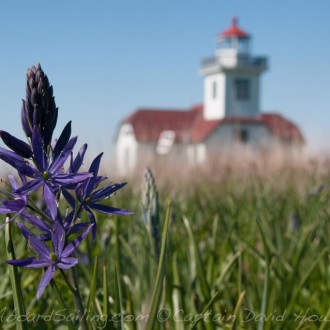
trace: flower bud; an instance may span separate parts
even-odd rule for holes
[[[24,112],[22,108],[22,117],[21,119],[23,128],[27,136],[31,138],[31,126],[36,125],[39,130],[45,147],[47,148],[51,142],[53,133],[56,126],[58,109],[57,109],[53,95],[53,89],[49,82],[40,65],[38,64],[28,69],[27,73],[26,96]]]

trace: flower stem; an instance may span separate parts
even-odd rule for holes
[[[71,275],[75,288],[73,292],[72,290],[74,300],[76,307],[77,312],[79,319],[81,330],[88,330],[88,326],[86,317],[88,314],[86,310],[83,305],[82,298],[80,294],[77,277],[75,269],[75,267],[74,267],[70,269],[71,273]]]
[[[20,317],[22,316],[26,316],[26,311],[22,293],[18,271],[16,267],[11,266],[9,269],[11,284],[14,303],[15,308],[16,312],[16,330],[27,330],[28,328],[26,317]],[[12,240],[11,223],[7,223],[5,227],[5,239],[7,259],[12,260],[16,259],[15,254],[14,248]],[[7,217],[6,222],[10,219]]]

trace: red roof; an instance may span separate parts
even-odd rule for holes
[[[221,33],[219,35],[220,38],[228,38],[235,37],[243,39],[245,39],[249,38],[249,34],[245,32],[245,31],[238,27],[238,22],[237,18],[234,17],[232,20],[232,25],[228,29]]]
[[[281,138],[284,141],[290,141],[295,140],[293,141],[303,142],[304,139],[300,130],[295,124],[278,114],[264,113],[261,117],[262,122],[265,123],[274,136]]]
[[[132,124],[136,138],[141,142],[153,142],[158,141],[161,133],[165,130],[170,130],[175,132],[175,142],[183,142],[187,134],[190,130],[190,128],[195,117],[195,112],[193,109],[189,111],[183,110],[147,109],[140,109],[124,120],[124,122]]]
[[[186,143],[190,142],[195,143],[201,142],[205,140],[220,126],[226,124],[249,124],[262,125],[266,126],[273,135],[283,141],[290,142],[298,142],[302,143],[304,139],[299,129],[296,125],[279,114],[273,113],[264,113],[257,117],[237,117],[239,116],[226,117],[220,120],[205,120],[203,114],[203,105],[197,105],[188,111],[182,110],[146,109],[140,109],[124,120],[124,123],[129,123],[132,125],[136,139],[140,142],[148,142],[153,143],[157,142],[162,132],[166,130],[170,130],[175,132],[175,142],[180,143]]]

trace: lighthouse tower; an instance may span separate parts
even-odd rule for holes
[[[239,28],[237,19],[233,18],[231,26],[226,30],[218,35],[218,48],[215,53],[215,56],[203,60],[200,72],[204,75],[204,116],[205,120],[218,120],[227,116],[256,117],[259,113],[260,83],[260,76],[267,68],[267,57],[255,57],[250,54],[250,44],[251,36]]]

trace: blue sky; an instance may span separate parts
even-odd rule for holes
[[[328,151],[330,146],[330,45],[329,41],[330,25],[330,1],[296,1],[210,0],[124,1],[101,0],[95,1],[7,1],[0,3],[0,39],[1,43],[0,80],[0,104],[2,116],[0,127],[22,137],[20,122],[21,99],[25,97],[25,74],[28,67],[40,62],[54,87],[54,92],[59,110],[58,131],[67,121],[72,120],[74,133],[79,135],[79,143],[89,142],[92,155],[103,149],[111,159],[111,145],[120,120],[141,106],[154,107],[186,108],[202,102],[203,89],[202,78],[198,73],[201,58],[214,54],[216,34],[229,26],[232,16],[237,16],[241,27],[253,35],[253,54],[270,56],[270,70],[263,76],[261,104],[263,110],[281,112],[300,125],[310,147]]]

